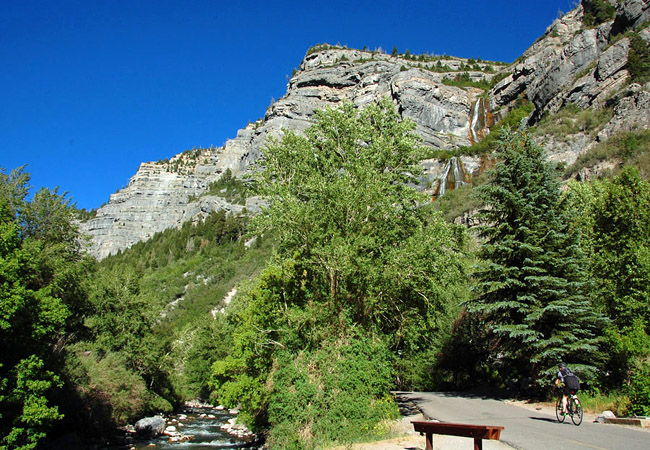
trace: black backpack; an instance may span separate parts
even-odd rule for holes
[[[562,374],[564,377],[564,382],[567,387],[572,390],[576,391],[580,389],[580,382],[578,377],[568,368],[563,368],[565,369],[561,369]]]

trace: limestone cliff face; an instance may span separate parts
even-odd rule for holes
[[[81,225],[82,231],[91,237],[90,253],[100,259],[148,238],[158,231],[181,226],[186,220],[197,220],[214,210],[223,209],[237,213],[244,207],[230,204],[217,196],[205,196],[211,183],[217,180],[227,168],[236,176],[243,176],[260,156],[265,142],[271,136],[280,137],[285,129],[301,133],[309,126],[316,110],[335,105],[346,99],[361,107],[383,96],[390,96],[398,106],[402,116],[414,120],[425,144],[437,148],[451,148],[461,145],[469,145],[472,134],[470,127],[473,114],[473,105],[482,91],[474,88],[464,89],[443,84],[441,80],[445,76],[453,77],[466,61],[458,58],[446,58],[439,60],[448,72],[427,70],[438,62],[417,63],[380,53],[338,48],[319,51],[307,56],[302,63],[300,69],[289,82],[286,95],[269,107],[264,118],[243,128],[221,148],[201,149],[177,155],[168,162],[143,163],[125,188],[111,196],[108,204],[98,210],[97,217]],[[445,162],[430,161],[426,165],[428,173],[423,188],[434,182],[445,169]],[[493,75],[474,70],[468,72],[473,79],[488,78]],[[249,211],[258,209],[257,199],[250,199],[246,207]],[[478,69],[485,67],[485,62],[471,67]]]
[[[231,204],[217,196],[204,196],[197,199],[199,195],[207,191],[211,183],[217,180],[228,165],[228,158],[223,158],[223,151],[219,149],[200,149],[174,156],[171,161],[143,163],[124,189],[110,196],[109,203],[98,210],[95,218],[81,225],[81,230],[91,237],[89,251],[93,255],[100,259],[129,247],[135,243],[150,238],[157,232],[173,227],[179,227],[188,220],[198,220],[213,211],[223,209],[236,213],[241,212],[244,206]],[[249,210],[256,211],[259,207],[252,198],[246,206]]]
[[[650,42],[650,29],[646,26],[650,17],[648,0],[627,0],[617,3],[617,17],[594,28],[584,27],[583,18],[590,1],[584,0],[577,8],[551,24],[544,35],[509,67],[460,59],[448,57],[425,61],[395,57],[381,53],[341,48],[322,48],[309,52],[288,84],[286,95],[270,106],[262,119],[248,125],[222,147],[184,152],[168,162],[143,163],[126,188],[111,196],[109,203],[98,210],[97,217],[80,226],[91,239],[90,253],[99,258],[115,253],[170,227],[178,227],[188,220],[198,220],[213,210],[222,209],[238,213],[244,206],[230,204],[217,196],[206,196],[209,186],[228,168],[236,176],[244,176],[261,154],[264,144],[269,137],[280,137],[284,130],[301,132],[311,125],[314,111],[335,105],[346,99],[361,107],[383,96],[392,97],[402,117],[413,119],[425,145],[440,149],[448,149],[469,145],[483,138],[489,131],[493,118],[503,116],[519,99],[525,98],[536,106],[528,122],[534,124],[546,113],[554,113],[570,103],[583,108],[613,107],[613,116],[595,138],[584,132],[559,141],[541,138],[554,159],[571,163],[599,139],[604,139],[622,129],[650,127],[650,86],[629,85],[627,66],[629,39],[621,34],[621,30],[634,29],[646,42]],[[483,162],[476,158],[463,157],[452,161],[423,160],[426,176],[420,188],[436,191],[452,188],[468,181]],[[492,67],[510,74],[485,95],[483,90],[450,86],[442,82],[443,78],[452,78],[463,71],[473,80],[490,79],[494,73]],[[246,206],[248,210],[259,208],[258,202],[253,198]]]
[[[611,136],[617,132],[650,127],[650,86],[630,85],[628,70],[628,55],[630,40],[623,32],[630,31],[637,32],[646,43],[650,42],[650,2],[646,0],[627,0],[620,2],[610,1],[616,8],[616,17],[593,28],[585,27],[585,11],[591,8],[591,0],[583,0],[577,8],[552,23],[543,36],[522,55],[508,70],[512,74],[497,84],[490,94],[490,109],[496,114],[512,105],[517,98],[523,97],[534,103],[535,109],[530,118],[529,124],[535,124],[546,114],[555,114],[563,107],[572,104],[584,109],[594,109],[613,108],[613,117],[602,128],[595,139],[586,133],[579,133],[556,142],[552,137],[540,139],[552,159],[570,164],[597,142]]]

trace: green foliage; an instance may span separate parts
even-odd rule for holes
[[[617,175],[623,167],[637,167],[640,171],[642,177],[646,179],[650,178],[650,131],[646,130],[640,130],[628,132],[620,132],[606,140],[597,144],[582,155],[579,156],[575,163],[568,167],[565,171],[565,176],[575,173],[585,167],[591,167],[600,162],[607,161],[620,161],[620,163],[615,169],[612,175]]]
[[[212,366],[215,361],[226,357],[232,345],[232,329],[226,322],[224,314],[217,314],[214,318],[207,316],[202,319],[198,319],[182,328],[177,334],[188,337],[185,352],[174,352],[174,356],[178,358],[183,357],[186,361],[182,369],[186,386],[183,390],[185,398],[200,398],[207,399],[210,395],[209,383],[212,376]]]
[[[650,361],[647,359],[639,363],[632,375],[628,389],[628,393],[630,397],[630,402],[629,413],[640,416],[650,416]]]
[[[611,322],[605,330],[605,349],[608,356],[607,367],[609,376],[602,380],[603,387],[609,392],[615,392],[619,399],[616,403],[621,415],[627,414],[631,411],[641,411],[650,404],[644,394],[647,390],[647,359],[650,354],[650,324],[647,312],[650,304],[647,293],[649,284],[649,232],[646,218],[650,211],[650,187],[647,181],[641,180],[637,169],[624,168],[619,176],[613,179],[603,179],[588,183],[570,183],[573,207],[578,213],[574,225],[582,231],[586,250],[590,257],[590,273],[593,280],[595,302],[604,315],[608,316]]]
[[[76,217],[79,221],[84,222],[86,222],[96,217],[97,213],[97,209],[85,210],[87,209],[81,208],[83,209],[78,209],[76,212]]]
[[[227,293],[242,281],[254,276],[268,259],[272,240],[259,238],[246,249],[240,238],[245,232],[247,218],[228,215],[221,211],[210,214],[205,220],[194,225],[187,223],[179,230],[169,230],[157,234],[148,241],[137,244],[121,254],[104,259],[94,280],[94,301],[97,309],[95,315],[88,320],[96,334],[95,341],[108,351],[126,351],[125,356],[129,368],[144,377],[148,385],[153,381],[159,396],[172,391],[171,398],[180,393],[186,398],[207,397],[211,363],[225,353],[224,347],[228,341],[222,321],[213,319],[211,311],[220,309]],[[175,339],[183,339],[183,346],[174,345]]]
[[[616,417],[624,417],[628,414],[630,403],[628,396],[620,392],[611,392],[605,393],[596,389],[580,390],[580,401],[585,411],[590,411],[599,412],[608,410],[613,412]]]
[[[599,305],[613,322],[607,333],[612,372],[609,383],[630,385],[635,399],[634,403],[636,408],[649,408],[650,401],[640,393],[646,389],[641,382],[650,350],[650,230],[647,219],[650,214],[650,184],[640,179],[638,171],[628,167],[614,180],[605,180],[595,184],[593,201],[586,206],[591,209],[593,217],[591,238],[592,246],[592,270]]]
[[[392,386],[391,354],[381,340],[354,335],[323,342],[320,348],[295,354],[283,351],[278,355],[276,368],[270,378],[274,389],[270,399],[269,420],[272,428],[268,440],[272,448],[315,448],[327,442],[351,443],[361,434],[381,436],[381,427],[376,426],[384,420],[398,417],[398,410],[390,397],[384,397]]]
[[[35,355],[32,355],[20,361],[15,367],[15,385],[12,391],[8,393],[2,412],[7,415],[12,422],[13,426],[6,436],[2,436],[1,442],[7,444],[1,448],[33,450],[46,435],[52,424],[64,417],[59,412],[57,407],[48,405],[48,392],[56,387],[61,388],[60,378],[44,367],[44,362]]]
[[[336,45],[330,45],[326,43],[322,44],[318,43],[308,49],[306,53],[306,56],[322,51],[332,49],[341,49],[345,48],[344,46]]]
[[[594,260],[594,272],[600,275],[599,297],[609,316],[613,318],[618,328],[631,327],[636,319],[641,319],[650,332],[650,225],[646,219],[650,214],[650,183],[640,180],[638,172],[632,169],[626,169],[612,182],[605,182],[605,193],[595,205],[594,240],[595,255]]]
[[[614,19],[616,14],[616,8],[606,0],[591,0],[588,2],[582,2],[585,7],[584,20],[585,25],[589,27],[593,27],[610,20]]]
[[[3,419],[0,425],[0,440],[12,448],[34,448],[46,435],[48,429],[63,417],[57,406],[51,403],[61,385],[58,371],[61,361],[61,342],[66,340],[66,334],[79,331],[82,313],[87,310],[83,291],[80,287],[80,277],[87,265],[79,253],[76,230],[72,223],[73,209],[65,197],[54,191],[43,189],[37,192],[31,201],[27,201],[29,176],[19,168],[7,175],[0,171],[0,388],[0,409]]]
[[[628,71],[633,82],[642,84],[650,80],[650,49],[648,45],[638,33],[632,33],[630,40],[630,47],[628,53]]]
[[[478,81],[473,80],[468,72],[458,73],[453,79],[446,77],[442,79],[443,84],[451,86],[462,87],[476,87],[482,89],[487,90],[492,86],[491,82],[485,79],[482,79]]]
[[[361,432],[371,433],[382,415],[376,412],[393,408],[380,399],[395,381],[389,374],[394,370],[399,387],[431,386],[430,367],[420,361],[430,361],[441,346],[459,302],[468,297],[465,255],[468,240],[462,229],[449,226],[431,209],[418,206],[427,200],[407,184],[419,175],[422,150],[412,132],[414,125],[409,121],[401,121],[389,99],[385,99],[358,112],[349,102],[336,109],[317,112],[315,124],[301,136],[287,132],[281,141],[273,141],[266,147],[255,185],[269,201],[269,209],[252,220],[258,233],[276,232],[279,240],[277,254],[253,285],[232,304],[227,321],[233,325],[231,352],[213,364],[214,397],[226,405],[240,405],[241,417],[255,429],[270,425],[278,447],[315,445],[313,440],[334,441],[351,438],[330,425],[335,417],[353,421],[367,415]],[[373,369],[381,382],[373,392],[359,392],[354,401],[320,387],[331,377],[342,377],[342,363],[351,376],[361,376],[365,366],[367,354],[351,343],[352,335],[372,348],[389,350],[372,353],[383,362]],[[300,402],[311,398],[327,404],[321,412],[311,408],[291,414],[303,414],[295,424],[280,418],[295,393],[286,379],[303,379]],[[315,367],[316,361],[330,370],[320,373]],[[352,383],[339,378],[331,383]],[[351,354],[343,343],[352,345]]]
[[[588,380],[594,376],[599,340],[599,329],[603,324],[589,302],[585,257],[580,246],[579,234],[569,227],[570,216],[560,203],[559,181],[555,177],[553,169],[544,157],[542,149],[534,144],[526,132],[506,132],[502,134],[498,156],[501,161],[495,166],[492,179],[479,189],[487,207],[481,212],[486,225],[480,233],[485,240],[480,252],[482,262],[476,274],[478,282],[478,296],[470,305],[472,311],[479,314],[499,339],[498,349],[506,373],[522,376],[529,376],[542,385],[549,382],[558,361],[567,361],[580,372],[583,379]]]
[[[229,203],[245,205],[248,189],[244,182],[238,179],[232,175],[232,171],[228,168],[217,181],[211,183],[207,193],[202,195],[216,195],[226,199]]]
[[[574,104],[567,104],[555,114],[545,114],[533,131],[537,135],[549,135],[559,140],[567,136],[579,133],[583,133],[595,138],[598,133],[602,128],[611,118],[613,113],[611,109],[606,109],[596,110],[592,108],[587,109],[583,109]]]
[[[130,423],[135,419],[142,417],[148,412],[161,411],[149,407],[148,402],[150,394],[147,389],[145,380],[133,370],[128,368],[130,364],[125,358],[126,352],[103,352],[88,344],[83,344],[71,349],[67,365],[69,372],[67,376],[74,388],[75,402],[79,410],[74,412],[76,420],[87,427],[91,427],[99,434],[103,428],[110,428]],[[166,410],[171,410],[169,403]]]
[[[473,185],[464,185],[452,190],[445,192],[445,194],[436,199],[434,204],[434,208],[442,213],[446,221],[452,222],[457,218],[470,211],[478,209],[481,205],[480,201],[472,194],[474,187],[480,185],[476,180],[473,180]]]

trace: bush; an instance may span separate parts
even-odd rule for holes
[[[650,80],[650,50],[647,43],[637,34],[633,33],[630,39],[630,47],[628,53],[628,70],[632,81],[642,84]]]
[[[643,416],[650,416],[650,360],[646,359],[639,366],[631,378],[631,382],[628,388],[628,391],[630,399],[630,405],[629,409],[632,414]]]
[[[607,140],[599,143],[577,159],[575,163],[568,167],[565,172],[565,177],[576,172],[585,167],[590,167],[602,161],[616,160],[621,162],[619,169],[623,166],[635,166],[639,168],[643,178],[647,178],[650,173],[650,166],[648,163],[648,155],[650,155],[650,130],[640,130],[642,131],[621,132],[611,137]]]
[[[605,411],[612,411],[618,418],[626,415],[630,406],[630,401],[628,396],[621,392],[614,391],[607,393],[602,393],[596,390],[595,391],[587,390],[580,392],[580,400],[585,411],[592,411],[598,413]]]
[[[614,19],[616,12],[616,8],[610,4],[607,0],[591,0],[590,2],[583,2],[585,11],[584,16],[584,23],[589,27],[593,27],[610,20]]]
[[[127,368],[125,357],[117,353],[109,353],[102,358],[91,344],[79,343],[71,347],[67,357],[65,370],[66,386],[65,396],[61,400],[65,416],[64,423],[58,431],[64,433],[74,429],[83,437],[92,439],[112,433],[115,427],[124,425],[154,410],[159,411],[172,410],[171,405],[162,399],[153,397],[152,393],[147,390],[144,379]]]
[[[285,353],[278,358],[271,382],[273,389],[269,404],[269,420],[272,426],[268,441],[272,448],[297,449],[320,447],[324,443],[348,443],[364,437],[382,435],[381,421],[398,417],[398,409],[390,397],[383,397],[393,384],[390,353],[381,340],[353,335],[323,343],[319,349],[303,352],[297,355]]]
[[[580,133],[585,133],[595,137],[598,132],[612,117],[612,111],[609,109],[598,110],[592,109],[583,109],[574,104],[568,104],[555,114],[548,114],[544,116],[534,130],[535,135],[550,135],[557,139],[563,138],[569,135]]]

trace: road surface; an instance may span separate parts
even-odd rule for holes
[[[528,409],[513,405],[497,399],[473,394],[445,393],[400,393],[401,397],[409,399],[418,406],[426,418],[450,422],[504,426],[500,441],[516,449],[527,450],[613,450],[621,449],[632,450],[650,450],[650,432],[630,427],[595,423],[586,417],[580,426],[573,425],[569,416],[563,424],[558,423],[552,411],[547,412]]]

